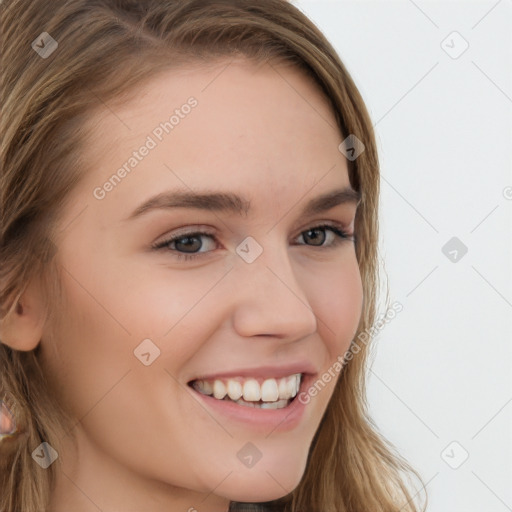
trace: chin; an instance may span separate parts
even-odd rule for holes
[[[257,469],[257,466],[247,470],[241,471],[235,475],[231,475],[229,479],[229,488],[226,490],[230,500],[242,502],[252,502],[256,503],[270,501],[278,499],[290,493],[299,485],[305,470],[305,463],[299,463],[291,456],[288,463],[279,462],[275,464]]]

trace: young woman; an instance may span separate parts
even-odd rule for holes
[[[415,473],[375,429],[365,408],[366,343],[353,346],[376,320],[379,167],[372,125],[360,94],[330,43],[298,9],[284,0],[139,0],[20,0],[2,5],[1,237],[0,366],[0,510],[12,512],[122,512],[278,510],[292,512],[418,512],[406,477]]]

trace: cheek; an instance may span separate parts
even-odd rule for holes
[[[106,296],[99,294],[85,279],[79,280],[79,276],[64,274],[62,278],[62,292],[65,297],[52,336],[43,337],[41,344],[42,363],[59,399],[79,418],[92,409],[105,392],[113,387],[118,380],[127,370],[127,362],[132,352],[132,338],[114,318],[115,311],[106,300]]]
[[[355,334],[361,317],[363,302],[363,288],[358,264],[354,254],[348,254],[340,264],[330,263],[321,274],[316,273],[311,279],[307,286],[310,291],[310,304],[317,317],[319,334],[328,348],[330,359],[333,360],[340,355],[344,354]]]
[[[144,274],[144,278],[133,283],[133,290],[127,292],[123,304],[123,309],[120,313],[130,325],[138,339],[151,338],[160,348],[166,360],[165,366],[175,371],[188,362],[207,340],[214,335],[225,312],[215,286],[221,281],[226,272],[223,267],[205,266],[203,270],[197,268],[190,271],[158,267]]]
[[[309,277],[306,285],[309,292],[310,304],[317,318],[318,333],[326,350],[325,357],[317,379],[299,396],[300,400],[315,408],[323,414],[328,405],[338,381],[344,355],[348,349],[357,331],[363,308],[363,288],[359,268],[355,254],[345,254],[342,263],[330,263],[322,267],[322,272],[317,272]]]

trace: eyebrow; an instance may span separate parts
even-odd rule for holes
[[[251,201],[237,194],[229,192],[190,192],[174,191],[159,194],[149,199],[134,210],[126,220],[130,220],[141,216],[151,211],[161,209],[188,208],[219,212],[233,213],[239,215],[247,215],[251,208]],[[305,216],[321,213],[342,204],[351,203],[358,205],[361,199],[361,194],[350,187],[333,190],[316,197],[307,202],[301,213]]]

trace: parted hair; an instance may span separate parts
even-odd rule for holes
[[[340,57],[320,30],[293,3],[279,0],[4,0],[1,9],[1,52],[2,56],[0,142],[0,320],[13,311],[26,286],[36,277],[43,283],[48,317],[53,318],[60,290],[58,257],[52,239],[55,222],[69,194],[86,171],[83,153],[91,137],[86,122],[100,105],[127,101],[142,83],[163,70],[192,63],[207,63],[218,58],[243,57],[258,63],[278,63],[293,66],[314,81],[331,106],[342,140],[353,133],[366,147],[356,160],[348,162],[350,184],[362,196],[355,218],[356,254],[363,285],[364,305],[355,339],[375,323],[379,288],[378,241],[379,163],[372,123],[362,97]],[[325,414],[311,444],[306,469],[299,485],[289,495],[265,504],[230,503],[232,512],[273,510],[291,512],[419,512],[411,485],[421,478],[378,431],[369,414],[366,400],[365,371],[369,345],[365,345],[343,368]],[[44,471],[31,458],[32,451],[44,441],[57,449],[72,420],[56,401],[39,362],[39,346],[29,351],[17,351],[3,343],[0,331],[0,398],[13,414],[18,432],[0,440],[0,511],[5,512],[45,512],[55,480],[57,462]],[[44,31],[59,43],[57,49],[44,60],[30,45]]]

